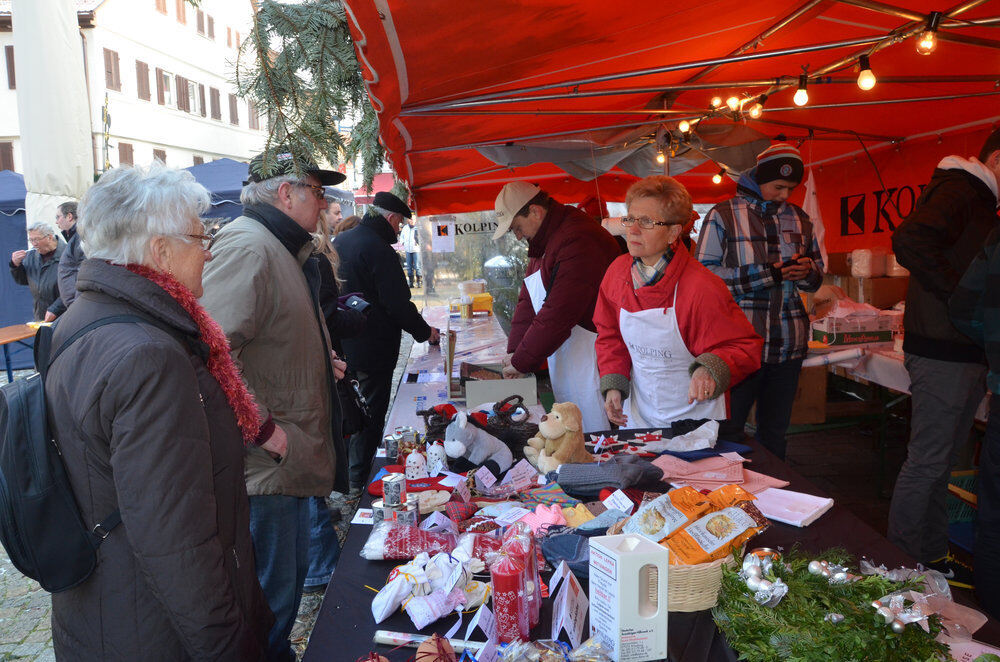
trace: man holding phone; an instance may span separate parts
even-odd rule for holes
[[[736,196],[715,206],[708,214],[700,232],[695,257],[723,280],[764,342],[761,368],[731,390],[730,417],[720,428],[720,438],[741,439],[751,405],[757,404],[756,437],[761,444],[783,459],[786,448],[785,438],[802,363],[807,350],[809,318],[799,293],[816,291],[822,283],[823,263],[811,221],[801,208],[786,200],[803,178],[804,166],[797,148],[779,142],[758,155],[756,166],[741,174]]]

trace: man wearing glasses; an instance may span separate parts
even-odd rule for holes
[[[19,250],[12,253],[9,266],[12,277],[18,284],[29,286],[34,301],[34,320],[50,322],[54,320],[67,309],[59,297],[58,278],[59,263],[66,248],[66,243],[59,238],[52,226],[45,222],[37,222],[30,225],[27,231],[29,242],[33,249],[29,251]]]
[[[346,458],[341,437],[341,411],[334,384],[346,367],[331,351],[331,343],[317,300],[321,277],[312,239],[320,212],[327,207],[323,186],[339,184],[346,176],[308,163],[295,163],[291,154],[284,153],[266,165],[261,155],[251,160],[241,199],[245,213],[219,231],[211,247],[212,259],[205,265],[202,304],[227,334],[233,356],[271,434],[261,447],[247,447],[245,472],[250,505],[250,520],[258,577],[276,621],[268,637],[268,660],[296,660],[289,641],[310,561],[311,519],[310,502],[328,496],[335,489],[346,492]],[[340,555],[326,510],[326,521],[315,529],[323,536],[325,561]]]
[[[593,321],[594,307],[601,281],[609,265],[619,254],[618,244],[599,222],[576,208],[556,202],[537,186],[520,180],[505,184],[495,201],[498,226],[493,237],[495,242],[509,231],[519,240],[527,239],[529,263],[512,320],[507,349],[511,354],[503,375],[510,378],[541,369],[547,360],[555,401],[573,402],[580,408],[585,431],[607,430],[609,425],[600,391],[595,349],[596,331]]]

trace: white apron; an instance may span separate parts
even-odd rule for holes
[[[573,402],[581,410],[584,432],[598,431],[611,429],[604,408],[604,403],[600,393],[600,380],[597,366],[595,346],[597,334],[575,324],[569,337],[548,359],[548,367],[554,395],[556,402]],[[535,313],[539,313],[547,294],[539,270],[524,279]]]
[[[629,351],[632,364],[630,396],[623,405],[623,409],[628,415],[628,428],[648,428],[667,427],[676,420],[705,418],[719,420],[726,419],[725,397],[721,396],[710,401],[687,403],[690,380],[689,369],[695,358],[688,350],[679,331],[674,304],[668,309],[657,308],[631,313],[621,308],[619,318],[620,333]],[[677,290],[675,286],[674,299],[676,303]]]

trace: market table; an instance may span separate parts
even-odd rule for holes
[[[372,527],[364,524],[350,527],[337,570],[331,579],[304,657],[308,662],[351,661],[373,649],[395,662],[412,658],[413,649],[401,649],[391,652],[389,647],[372,645],[372,635],[379,629],[414,633],[413,625],[404,613],[397,612],[381,624],[375,624],[369,607],[375,593],[365,585],[378,589],[384,585],[389,571],[400,561],[366,561],[358,555]],[[753,547],[762,546],[787,549],[796,543],[808,551],[818,552],[840,545],[859,558],[863,556],[891,568],[901,565],[915,567],[915,561],[844,507],[835,506],[809,527],[802,528],[776,523],[750,543]],[[734,662],[738,657],[715,626],[709,611],[691,613],[670,613],[668,619],[670,660],[674,662]],[[790,481],[789,489],[824,496],[821,491],[756,442],[750,441],[753,451],[748,454],[753,470]],[[1000,624],[992,620],[974,635],[977,640],[1000,646]],[[531,633],[537,638],[548,638],[550,607],[547,599],[543,607],[542,624]],[[455,616],[451,615],[427,627],[422,633],[445,633],[455,622]],[[360,507],[370,507],[371,498],[365,494]],[[378,459],[376,470],[386,462]],[[483,639],[481,633],[473,639]]]
[[[15,342],[20,342],[26,346],[29,346],[21,341],[35,336],[37,329],[27,324],[20,324],[0,328],[0,346],[2,346],[8,381],[8,384],[14,380],[9,349],[8,344]]]

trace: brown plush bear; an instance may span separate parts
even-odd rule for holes
[[[560,465],[570,463],[584,463],[593,462],[593,456],[585,449],[580,410],[574,403],[554,403],[550,413],[541,417],[539,425],[539,434],[527,440],[524,450],[525,457],[543,474],[554,470]]]

